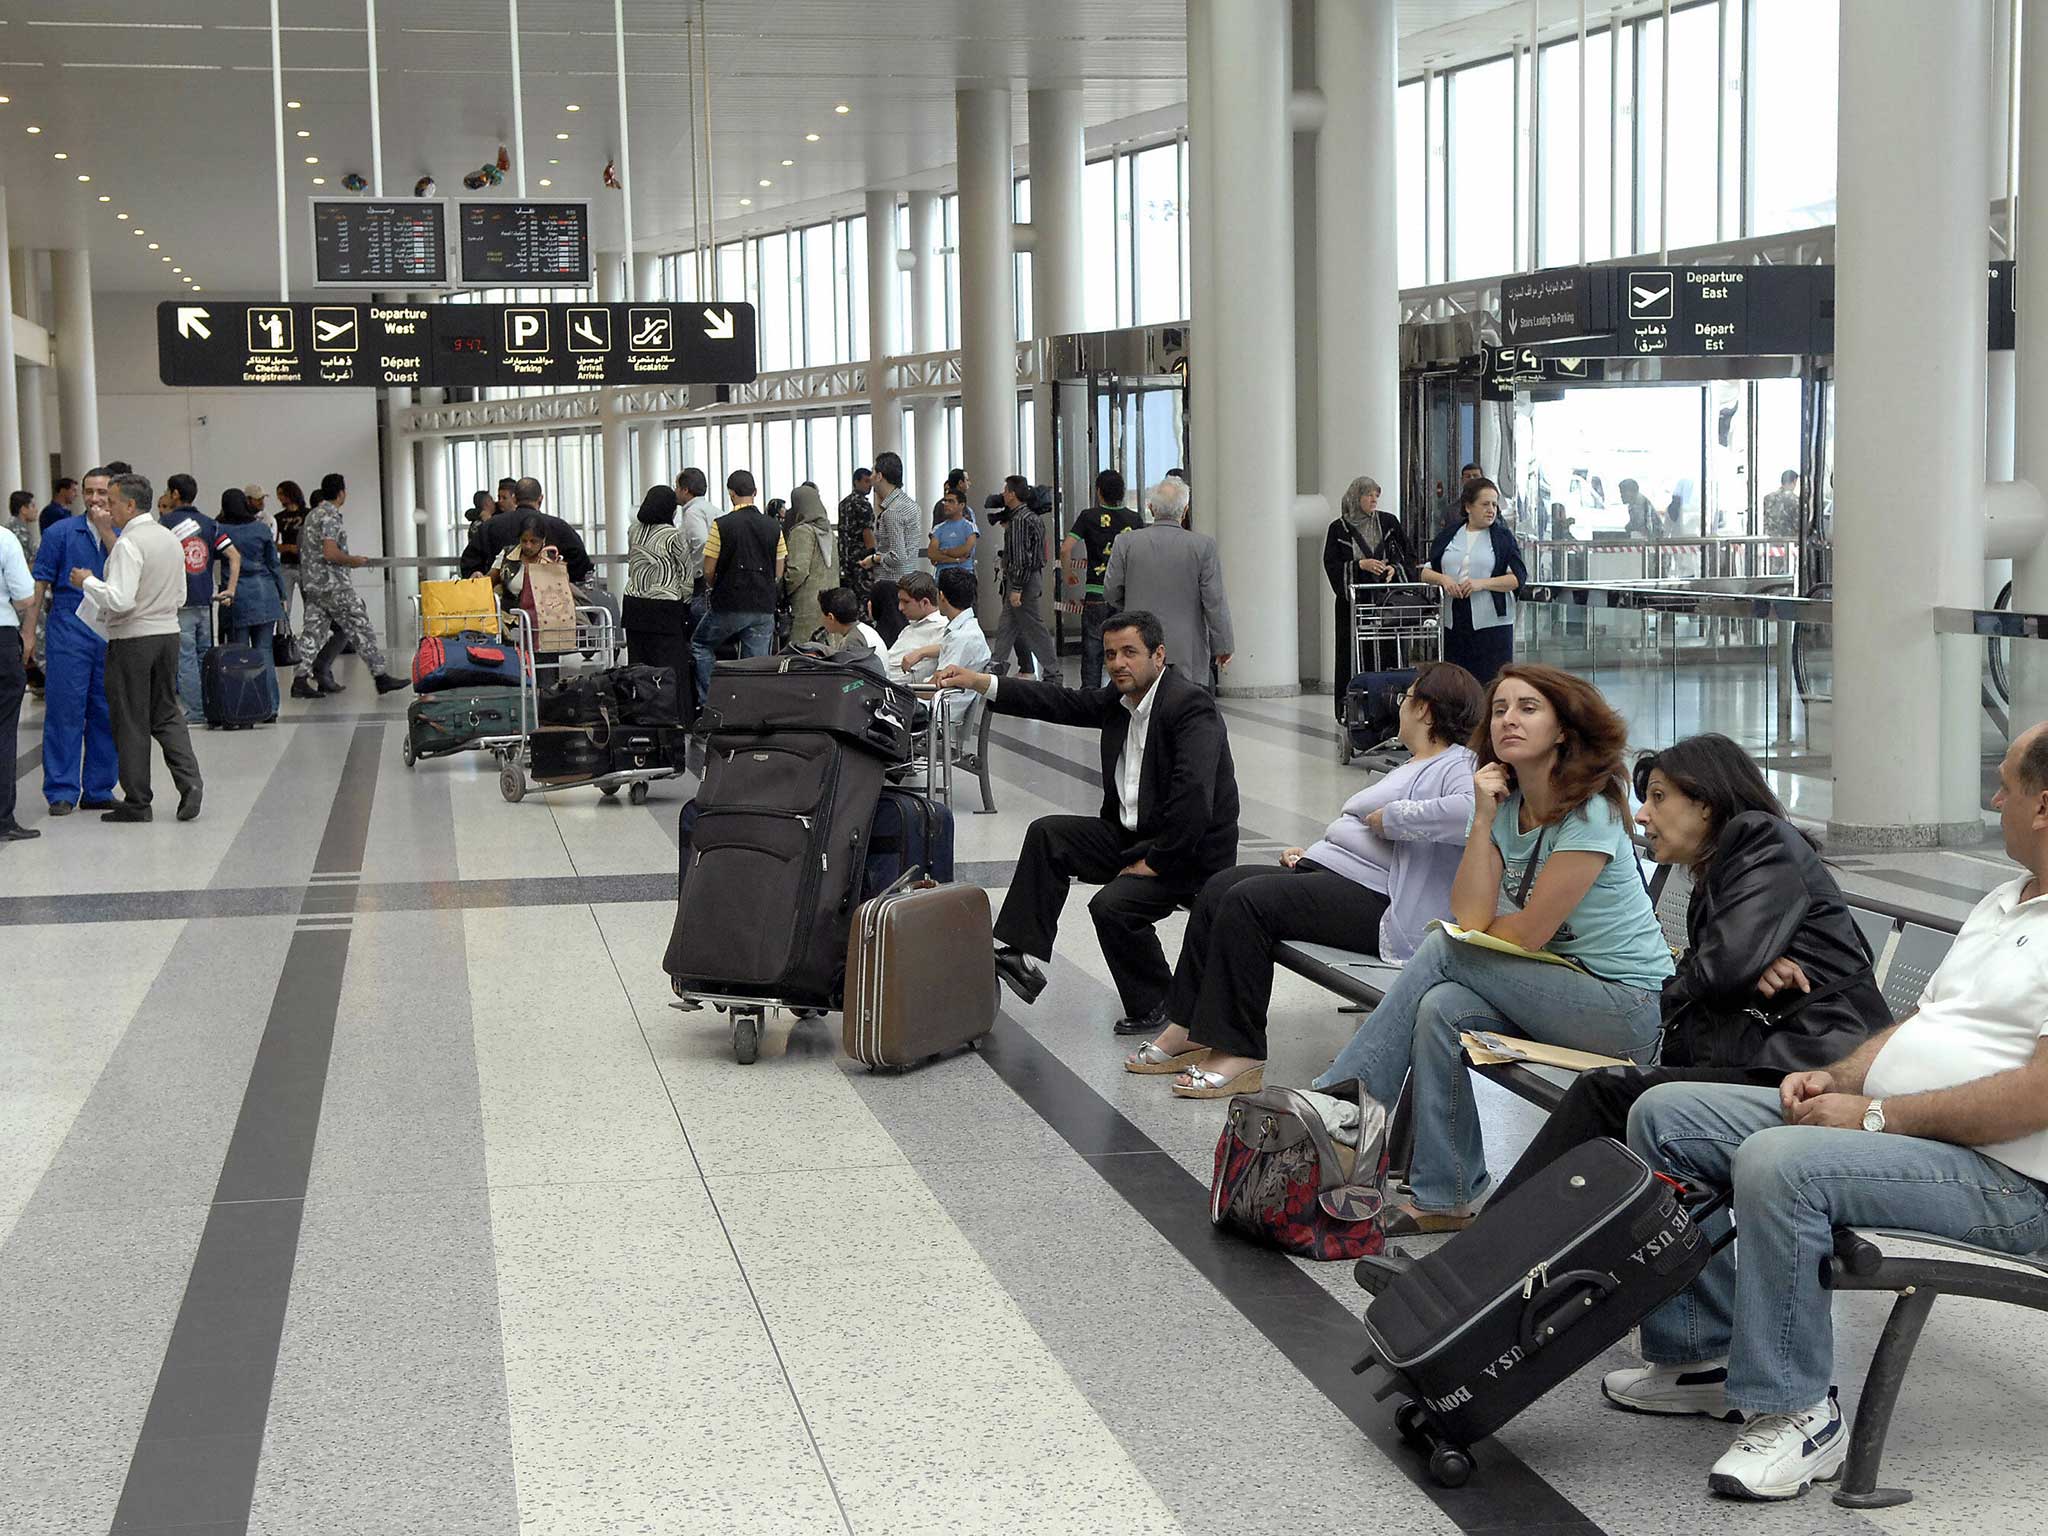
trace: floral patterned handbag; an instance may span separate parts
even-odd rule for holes
[[[1353,1259],[1380,1254],[1386,1242],[1382,1223],[1389,1114],[1357,1080],[1334,1086],[1330,1094],[1311,1094],[1283,1087],[1233,1097],[1216,1150],[1210,1201],[1212,1223],[1261,1243],[1320,1260]],[[1325,1117],[1325,1107],[1348,1108],[1347,1100],[1357,1103],[1356,1145],[1338,1141]]]

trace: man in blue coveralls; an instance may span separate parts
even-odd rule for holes
[[[81,567],[104,577],[106,554],[115,540],[108,500],[110,477],[105,468],[93,468],[84,478],[84,512],[57,522],[44,534],[33,571],[46,611],[46,709],[43,742],[43,791],[52,816],[70,815],[75,809],[106,810],[114,807],[117,761],[104,682],[107,643],[77,617],[81,593],[69,580],[71,570]]]

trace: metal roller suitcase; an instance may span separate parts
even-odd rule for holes
[[[1359,1261],[1360,1280],[1378,1289],[1364,1316],[1371,1351],[1357,1368],[1384,1365],[1395,1379],[1379,1396],[1407,1395],[1396,1419],[1405,1437],[1431,1453],[1431,1471],[1438,1481],[1455,1486],[1470,1473],[1465,1448],[1486,1437],[1625,1336],[1642,1319],[1693,1281],[1715,1250],[1697,1223],[1710,1207],[1688,1208],[1681,1189],[1616,1140],[1602,1138],[1570,1150],[1497,1204],[1488,1204],[1471,1226],[1417,1261],[1399,1269],[1378,1258]]]
[[[988,894],[978,886],[923,884],[868,900],[856,909],[847,957],[843,1041],[848,1055],[871,1068],[902,1068],[973,1043],[992,1029],[998,1003]]]

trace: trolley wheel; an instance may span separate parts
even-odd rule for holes
[[[401,746],[401,755],[404,765],[409,769],[415,766],[417,759],[417,754],[409,733]]]
[[[507,802],[518,803],[523,799],[527,786],[523,767],[514,759],[507,759],[501,768],[500,779],[501,794]]]
[[[614,784],[599,785],[601,796],[607,800],[615,799],[618,792],[618,786]]]
[[[646,804],[650,797],[650,788],[647,782],[643,780],[633,782],[628,789],[628,799],[630,804],[637,806]]]
[[[1468,1453],[1453,1446],[1439,1445],[1430,1455],[1428,1464],[1431,1477],[1441,1486],[1447,1488],[1461,1488],[1469,1479],[1474,1466]]]
[[[1426,1420],[1420,1405],[1412,1400],[1403,1400],[1396,1408],[1394,1418],[1395,1425],[1404,1440],[1418,1449],[1427,1451],[1432,1448],[1425,1430]]]
[[[758,1010],[742,1010],[733,1015],[732,1036],[733,1053],[737,1064],[752,1065],[758,1060],[762,1017]]]

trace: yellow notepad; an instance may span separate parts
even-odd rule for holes
[[[1622,1059],[1539,1042],[1500,1036],[1489,1032],[1469,1031],[1461,1034],[1460,1039],[1470,1061],[1476,1065],[1493,1065],[1517,1062],[1548,1066],[1578,1072],[1602,1067],[1630,1064]]]
[[[1583,971],[1584,967],[1570,958],[1546,951],[1527,949],[1513,942],[1483,931],[1466,929],[1446,920],[1437,920],[1431,924],[1453,940],[1496,952]]]

